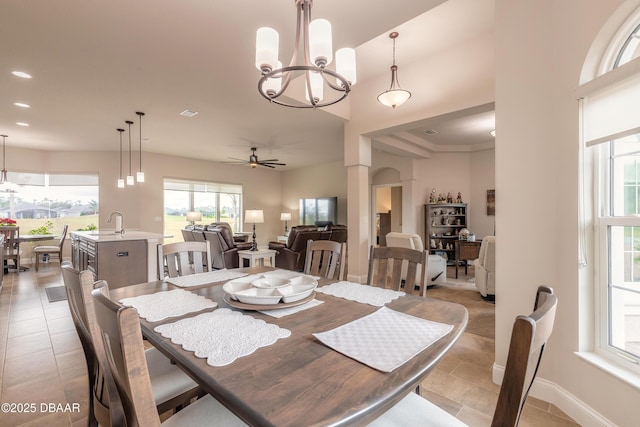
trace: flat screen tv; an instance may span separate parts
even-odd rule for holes
[[[337,215],[338,197],[325,197],[323,198],[312,198],[300,199],[300,217],[303,225],[313,225],[324,226],[337,223]]]

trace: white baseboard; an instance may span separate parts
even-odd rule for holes
[[[537,377],[534,381],[529,395],[553,404],[569,416],[580,425],[584,427],[615,427],[615,424],[610,421],[586,404],[563,388],[550,381]],[[501,384],[504,374],[504,367],[494,363],[492,370],[492,379],[495,384]]]

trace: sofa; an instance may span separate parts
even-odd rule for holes
[[[251,249],[252,242],[238,242],[234,240],[233,233],[228,223],[222,222],[208,225],[202,233],[205,239],[210,242],[212,257],[212,266],[214,269],[231,268],[239,268],[239,263],[238,250],[244,250]]]
[[[425,285],[428,286],[438,285],[446,283],[446,260],[438,255],[428,255],[427,260],[427,271],[425,279]],[[418,234],[410,233],[389,232],[385,237],[386,241],[386,246],[393,247],[401,247],[424,251],[424,245],[421,238]],[[404,266],[402,272],[402,278],[406,280],[406,266]],[[421,269],[419,269],[417,275],[421,274]]]
[[[270,249],[276,250],[275,263],[277,268],[293,270],[303,270],[305,262],[307,243],[308,240],[329,240],[331,233],[329,230],[319,229],[314,225],[298,225],[290,228],[288,237],[286,242],[269,242],[268,247]]]
[[[495,300],[495,236],[488,236],[482,239],[478,259],[474,260],[475,283],[476,287],[484,299],[492,301]]]

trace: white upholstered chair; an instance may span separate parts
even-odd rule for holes
[[[478,259],[474,260],[475,280],[476,287],[484,298],[493,300],[495,297],[495,236],[488,236],[483,239],[480,248]]]
[[[428,255],[427,260],[427,273],[425,277],[425,285],[428,286],[446,283],[446,260],[438,255]],[[402,247],[422,251],[424,250],[424,245],[421,238],[418,234],[408,233],[391,232],[386,235],[386,245],[390,247]],[[406,267],[403,268],[402,278],[406,280]],[[422,274],[420,269],[417,274]]]

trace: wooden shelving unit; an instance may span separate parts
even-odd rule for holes
[[[429,254],[438,254],[446,258],[448,264],[455,264],[455,241],[458,239],[460,230],[467,228],[467,203],[430,203],[424,205],[425,234],[424,237],[425,246],[429,249]]]

